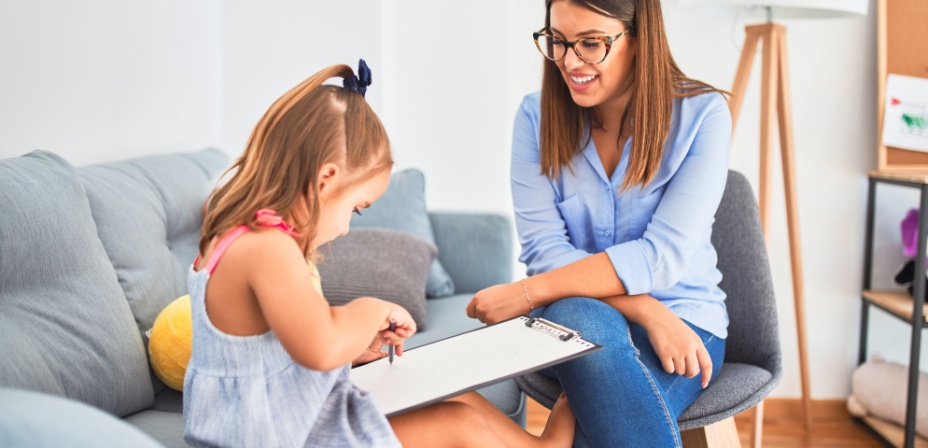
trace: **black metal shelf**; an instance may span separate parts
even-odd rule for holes
[[[928,327],[926,320],[925,299],[926,280],[924,275],[915,275],[913,297],[904,291],[884,291],[872,290],[873,246],[873,236],[875,207],[877,184],[881,183],[918,189],[920,191],[919,224],[915,273],[926,273],[926,245],[928,245],[928,173],[892,173],[872,171],[868,174],[868,197],[867,202],[863,284],[861,298],[861,325],[858,360],[858,364],[863,364],[867,357],[868,328],[870,307],[874,306],[909,324],[911,328],[911,338],[905,426],[897,431],[889,431],[887,427],[892,425],[875,419],[864,418],[862,421],[877,432],[887,442],[895,446],[910,448],[928,446],[925,440],[916,436],[915,427],[922,329]]]

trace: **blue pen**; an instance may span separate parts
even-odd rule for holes
[[[388,348],[389,359],[389,363],[392,365],[394,357],[394,345],[391,343]],[[389,329],[391,332],[395,332],[396,326],[395,321],[391,319],[390,326],[389,324]]]

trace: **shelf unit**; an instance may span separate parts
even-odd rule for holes
[[[884,291],[871,289],[872,283],[874,220],[877,185],[882,183],[918,189],[920,194],[918,241],[915,273],[926,273],[926,246],[928,242],[928,180],[928,173],[899,173],[879,171],[869,171],[868,176],[868,194],[867,203],[863,285],[861,305],[861,322],[858,364],[866,362],[870,308],[876,307],[909,324],[911,329],[911,339],[907,388],[906,419],[904,428],[869,417],[861,420],[893,446],[910,448],[919,447],[928,447],[928,441],[915,435],[915,428],[922,329],[928,327],[928,312],[925,302],[926,279],[924,275],[916,275],[914,283],[914,298],[904,291]]]

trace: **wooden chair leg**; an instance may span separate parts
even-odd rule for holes
[[[764,412],[764,401],[762,400],[755,406],[755,410],[754,429],[752,436],[752,448],[761,448],[762,444],[762,436]]]
[[[741,448],[738,432],[735,424],[734,417],[729,418],[705,427],[684,431],[681,434],[682,441],[684,448]]]

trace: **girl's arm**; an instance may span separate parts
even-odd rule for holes
[[[415,321],[402,307],[371,297],[357,299],[343,306],[331,307],[322,295],[313,286],[310,271],[307,267],[305,258],[292,238],[280,232],[269,230],[252,232],[241,237],[240,248],[247,256],[247,282],[255,296],[268,325],[294,360],[305,367],[322,371],[331,370],[351,362],[378,336],[397,346],[398,354],[402,353],[402,341],[416,331]],[[397,323],[395,332],[387,331],[392,318]]]

